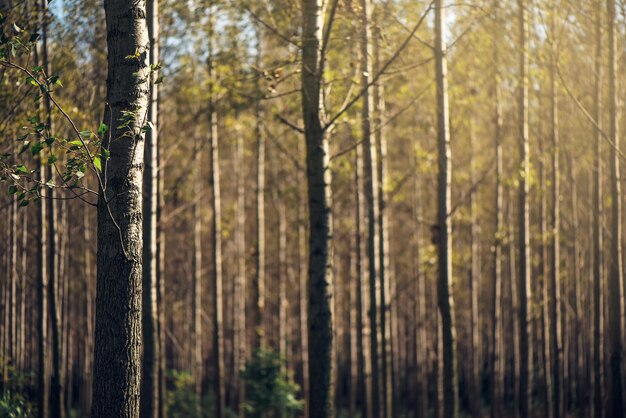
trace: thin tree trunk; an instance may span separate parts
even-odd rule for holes
[[[520,271],[519,290],[520,362],[520,410],[521,418],[530,418],[531,410],[531,385],[532,351],[530,346],[531,322],[528,302],[532,300],[530,277],[531,270],[529,220],[529,203],[528,199],[530,183],[529,138],[528,115],[528,5],[526,0],[518,0],[519,12],[519,52],[520,65],[519,76],[519,141],[521,162],[520,166],[519,191],[519,229]]]
[[[141,418],[158,418],[159,400],[159,370],[158,365],[160,353],[158,330],[157,269],[157,228],[158,182],[157,176],[158,166],[157,150],[158,146],[158,85],[156,81],[159,73],[155,71],[151,76],[150,85],[151,89],[148,119],[153,125],[146,133],[145,149],[143,238],[144,243],[143,252],[142,297],[143,356],[141,390]],[[149,64],[156,69],[159,64],[159,0],[147,0],[147,21],[150,40]]]
[[[85,323],[85,335],[83,357],[83,377],[84,379],[80,393],[81,399],[82,412],[85,417],[89,417],[91,412],[92,398],[93,371],[94,329],[93,305],[94,299],[94,281],[92,265],[93,261],[90,247],[86,247],[84,254],[84,293],[85,303],[84,307]],[[83,238],[85,243],[90,243],[92,238],[91,229],[92,224],[89,217],[90,211],[85,210],[83,218]]]
[[[257,165],[256,210],[257,232],[256,271],[256,323],[255,327],[257,343],[257,347],[263,347],[265,340],[265,305],[266,293],[265,240],[265,168],[266,150],[265,137],[263,125],[264,115],[260,97],[258,98],[255,107],[255,125],[257,141]],[[261,48],[262,44],[261,35],[257,28],[257,49],[256,66],[259,67],[261,63]],[[257,94],[261,95],[260,86],[257,86]]]
[[[27,269],[28,261],[28,255],[27,251],[28,247],[28,211],[23,211],[21,235],[21,256],[20,254],[21,266],[20,271],[21,275],[20,286],[19,317],[20,319],[18,333],[18,344],[17,348],[18,352],[18,370],[21,372],[32,369],[26,367],[27,350],[26,345],[26,330],[27,326],[26,309],[26,303],[27,281],[28,273]]]
[[[455,319],[452,279],[452,225],[450,213],[451,207],[451,183],[452,177],[448,98],[446,47],[443,32],[445,10],[443,6],[443,0],[435,0],[435,51],[437,90],[438,153],[438,198],[437,223],[438,271],[438,287],[437,297],[441,320],[443,364],[443,414],[444,418],[455,418],[458,414],[458,391],[456,361],[456,342]]]
[[[279,192],[276,200],[278,207],[277,215],[278,217],[278,256],[279,260],[278,265],[278,292],[279,302],[278,306],[279,310],[279,353],[282,359],[287,359],[287,329],[288,325],[287,318],[287,308],[288,304],[287,295],[287,283],[288,279],[287,272],[287,228],[286,209],[284,199],[284,193]]]
[[[504,391],[504,357],[501,350],[503,325],[502,324],[502,242],[505,233],[502,220],[503,214],[503,181],[502,128],[503,122],[501,104],[500,69],[500,44],[499,40],[500,28],[500,7],[499,0],[494,0],[494,21],[496,26],[493,31],[492,45],[494,57],[494,92],[494,135],[496,171],[495,210],[495,229],[493,251],[494,262],[492,292],[492,330],[491,353],[491,418],[499,418],[502,413],[502,399]]]
[[[307,286],[308,271],[306,261],[306,230],[305,211],[302,206],[304,198],[301,187],[298,187],[298,201],[297,205],[298,231],[298,258],[299,308],[300,330],[301,367],[302,379],[302,393],[306,405],[308,405],[309,393],[309,372],[308,337]],[[308,418],[308,408],[304,407],[303,418]],[[301,184],[299,171],[296,172],[297,185]]]
[[[50,416],[49,405],[50,394],[48,358],[49,354],[48,347],[48,268],[48,255],[47,201],[42,198],[39,203],[38,208],[38,229],[37,233],[38,243],[38,289],[37,293],[38,305],[38,321],[37,325],[38,331],[38,414],[39,418],[47,418]],[[39,161],[40,176],[40,180],[43,184],[48,181],[42,164]]]
[[[471,413],[474,418],[480,418],[482,411],[482,404],[480,390],[480,365],[481,361],[480,356],[480,325],[478,301],[481,274],[480,253],[480,228],[478,221],[476,192],[472,191],[469,198],[470,212],[470,249],[471,253],[470,272],[470,354],[469,368],[470,370],[469,383],[469,392]],[[475,170],[474,143],[475,139],[474,124],[473,116],[470,116],[470,125],[469,129],[470,143],[470,188],[475,184]]]
[[[426,292],[426,279],[425,275],[422,271],[420,261],[421,257],[422,233],[422,195],[418,174],[414,173],[413,195],[414,227],[415,229],[413,259],[415,283],[416,287],[413,326],[415,330],[415,346],[414,350],[416,370],[416,407],[415,418],[425,417],[428,412],[428,369],[427,364],[428,354],[426,329],[427,319],[426,315],[427,309],[426,303],[427,299]],[[414,151],[413,157],[415,166],[417,167],[417,158]]]
[[[364,192],[367,217],[367,244],[369,307],[368,311],[370,332],[369,339],[370,346],[369,351],[370,368],[372,387],[371,409],[367,409],[370,417],[380,417],[384,416],[384,388],[381,388],[380,375],[382,368],[379,362],[379,331],[378,310],[380,306],[381,284],[379,280],[380,269],[378,215],[379,211],[377,179],[378,175],[376,168],[377,164],[375,142],[372,138],[371,125],[371,113],[374,109],[374,97],[367,88],[369,86],[373,67],[370,59],[373,52],[370,45],[371,37],[370,23],[371,19],[371,5],[370,0],[361,0],[361,68],[361,87],[364,88],[361,116],[363,143]]]
[[[46,212],[47,218],[47,242],[48,256],[46,257],[48,278],[47,283],[48,287],[49,309],[52,342],[52,362],[50,392],[50,413],[52,418],[60,418],[64,416],[62,397],[63,389],[61,366],[61,347],[60,324],[58,300],[57,254],[58,236],[56,227],[55,192],[51,187],[47,192],[47,208]],[[41,6],[43,15],[42,34],[42,53],[43,65],[46,74],[51,74],[48,55],[48,0],[42,0]],[[51,104],[48,97],[44,95],[44,107],[49,128],[52,132]],[[53,177],[52,166],[48,165],[45,170],[46,182]]]
[[[622,241],[621,185],[620,168],[618,152],[619,148],[618,115],[616,37],[615,19],[616,20],[615,4],[614,0],[607,0],[607,9],[609,60],[610,124],[610,136],[612,144],[610,156],[611,184],[612,219],[611,227],[612,231],[611,242],[610,273],[608,281],[608,301],[609,366],[610,374],[608,378],[609,385],[607,411],[609,416],[619,417],[624,415],[622,372],[622,299],[621,295],[622,267]]]
[[[549,285],[550,297],[550,334],[551,350],[554,418],[560,418],[564,412],[563,348],[561,300],[560,261],[560,207],[559,138],[558,115],[558,97],[556,73],[558,47],[556,43],[556,3],[554,1],[551,16],[551,60],[550,79],[551,107],[550,111],[551,119],[552,167],[552,221],[550,238],[551,256],[552,265],[550,271]]]
[[[159,309],[158,312],[158,327],[160,354],[158,361],[159,373],[159,389],[158,418],[165,418],[166,414],[165,410],[167,395],[166,379],[167,375],[166,353],[167,351],[165,334],[166,320],[166,316],[165,311],[167,306],[165,292],[165,229],[162,220],[162,212],[165,205],[164,194],[164,168],[162,155],[163,143],[159,142],[156,150],[158,167],[157,172],[157,180],[158,196],[156,225],[157,231],[157,297]]]
[[[603,250],[604,246],[602,229],[603,215],[602,204],[603,200],[602,179],[602,133],[599,127],[595,132],[595,149],[593,181],[594,185],[593,202],[593,334],[593,371],[592,375],[593,405],[593,418],[603,418],[603,401],[604,375],[603,371],[604,357],[604,327],[602,309],[604,304],[602,288],[603,276]],[[602,0],[598,0],[596,5],[595,26],[595,57],[594,88],[595,92],[594,113],[596,123],[601,127],[602,113]]]
[[[223,304],[222,248],[222,232],[219,153],[218,125],[215,92],[211,90],[210,105],[210,133],[211,155],[211,173],[210,177],[211,201],[213,215],[211,229],[212,259],[213,265],[212,290],[215,298],[212,310],[214,355],[213,360],[214,373],[213,380],[216,402],[216,418],[222,418],[225,413],[225,382]],[[216,87],[217,77],[214,59],[213,32],[209,36],[209,73],[212,89]],[[211,32],[214,28],[214,23],[211,22]],[[214,22],[214,16],[210,16],[212,21]]]
[[[240,169],[237,173],[237,197],[236,218],[237,222],[236,231],[237,261],[237,275],[235,283],[234,297],[235,307],[235,327],[233,344],[235,352],[234,359],[235,384],[234,385],[237,391],[237,406],[236,410],[240,418],[244,418],[244,411],[243,404],[245,400],[245,382],[239,379],[239,373],[245,365],[247,354],[246,321],[246,256],[245,227],[246,219],[245,196],[245,179],[243,168],[245,163],[244,156],[244,148],[243,135],[237,129],[236,160],[236,166]]]
[[[308,201],[309,213],[309,260],[308,305],[309,363],[315,366],[310,368],[309,418],[327,418],[332,416],[332,362],[332,319],[330,303],[332,280],[332,246],[331,185],[328,143],[322,123],[322,104],[321,99],[323,75],[322,47],[323,17],[322,0],[302,0],[302,107],[306,141]]]
[[[372,97],[374,106],[373,110],[375,134],[375,144],[378,163],[375,168],[377,172],[377,194],[378,216],[377,220],[380,294],[380,307],[381,361],[383,401],[382,405],[385,418],[393,417],[394,404],[393,399],[395,393],[393,385],[393,355],[391,285],[389,245],[389,222],[386,187],[387,179],[387,141],[384,130],[385,120],[385,107],[384,84],[380,80],[374,84]],[[372,32],[373,40],[373,54],[374,58],[373,69],[375,73],[379,72],[382,65],[380,47],[381,37],[380,26],[377,21]]]
[[[512,368],[511,372],[512,376],[513,417],[519,417],[520,413],[520,330],[519,323],[520,319],[518,314],[519,310],[519,288],[516,269],[517,263],[515,241],[514,192],[514,188],[509,188],[508,211],[508,220],[509,224],[508,231],[509,253],[509,269],[510,311],[512,342],[510,347],[512,352]]]
[[[98,205],[98,271],[96,305],[96,324],[93,401],[92,418],[135,418],[139,416],[141,361],[141,325],[142,227],[143,123],[149,104],[149,93],[146,81],[149,76],[148,50],[149,40],[144,1],[133,3],[120,0],[110,0],[105,3],[107,27],[108,61],[107,103],[104,120],[111,130],[102,143],[110,152],[111,158],[102,165],[107,179],[106,192],[101,190]],[[120,129],[118,123],[125,116],[129,126]],[[130,60],[126,57],[136,54],[139,58]]]
[[[544,142],[542,139],[539,144],[539,152],[541,161],[539,166],[540,190],[540,205],[541,265],[541,307],[542,343],[544,387],[544,413],[547,418],[554,418],[553,376],[552,361],[551,328],[550,305],[551,307],[549,288],[548,248],[547,241],[548,237],[547,216],[547,181]]]
[[[358,337],[360,341],[361,352],[360,359],[361,364],[360,368],[363,380],[362,385],[362,417],[372,417],[373,411],[372,363],[371,358],[371,328],[366,325],[368,316],[369,302],[369,282],[366,278],[364,269],[365,251],[364,239],[365,211],[363,162],[363,144],[358,144],[355,151],[355,191],[356,195],[355,218],[355,236],[357,256],[357,275],[359,283],[359,317],[356,322],[359,326]]]
[[[583,303],[583,292],[582,273],[583,267],[581,259],[581,248],[579,236],[580,231],[579,216],[578,196],[575,172],[575,164],[574,159],[570,158],[569,162],[572,205],[573,226],[573,279],[573,295],[574,299],[572,304],[574,309],[573,324],[570,330],[574,344],[571,364],[574,372],[570,374],[576,381],[571,387],[571,396],[576,402],[579,417],[585,417],[586,403],[587,398],[583,390],[583,382],[585,378],[585,366],[584,339],[586,331],[584,326]]]

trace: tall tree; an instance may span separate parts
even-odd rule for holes
[[[103,172],[107,179],[106,188],[101,181],[98,205],[98,237],[96,319],[92,418],[114,417],[133,418],[139,417],[140,377],[141,373],[142,251],[142,192],[144,137],[142,130],[149,105],[148,79],[150,75],[149,60],[149,40],[145,1],[129,2],[121,0],[111,0],[104,3],[107,26],[108,66],[107,93],[104,122],[110,129],[103,141],[103,146],[110,151],[111,158],[103,164]]]
[[[504,235],[503,216],[503,178],[502,131],[503,120],[501,105],[500,70],[500,40],[499,35],[500,31],[500,5],[498,0],[494,0],[493,8],[494,12],[494,28],[492,32],[493,66],[493,76],[494,120],[495,124],[494,129],[495,160],[496,166],[496,185],[494,206],[495,210],[495,229],[493,251],[494,262],[491,294],[492,298],[491,363],[491,418],[497,418],[502,414],[501,403],[504,389],[503,372],[502,334],[503,330],[502,321],[502,239]]]
[[[256,204],[257,237],[256,260],[256,278],[255,282],[256,290],[256,329],[257,347],[263,347],[265,339],[265,303],[266,295],[265,236],[265,160],[266,144],[263,123],[264,114],[260,96],[262,95],[260,84],[260,79],[257,82],[257,97],[255,105],[255,129],[257,148]],[[257,46],[256,67],[259,68],[261,64],[262,35],[257,27]]]
[[[519,335],[520,369],[519,397],[521,418],[530,418],[530,406],[532,354],[530,344],[531,324],[529,308],[532,299],[530,281],[530,259],[529,206],[530,172],[529,146],[528,107],[528,5],[527,0],[518,0],[519,38],[519,70],[518,79],[519,103],[519,141],[521,162],[519,172],[519,250],[520,254],[519,267],[519,321],[520,331]]]
[[[151,74],[150,87],[150,102],[148,110],[148,120],[151,124],[151,128],[147,130],[145,145],[143,236],[142,306],[143,352],[141,391],[141,418],[154,418],[158,417],[160,399],[159,394],[159,366],[160,350],[158,332],[158,315],[159,309],[157,297],[157,236],[158,182],[157,173],[159,169],[158,152],[158,86],[157,79],[159,72],[155,71]],[[147,21],[150,41],[149,64],[156,70],[159,65],[159,0],[147,0]]]
[[[603,299],[602,285],[603,281],[603,238],[602,227],[603,217],[602,204],[603,198],[602,179],[603,169],[602,158],[603,154],[601,125],[602,109],[602,16],[602,0],[597,0],[595,18],[594,93],[594,116],[598,127],[594,130],[595,138],[593,181],[594,185],[593,202],[593,341],[593,369],[592,373],[593,393],[593,418],[602,418],[603,414],[604,360],[604,341],[602,337],[604,329],[604,318],[602,313]]]
[[[374,97],[369,90],[373,69],[371,59],[373,52],[371,46],[371,0],[361,0],[361,31],[360,35],[361,43],[361,86],[363,90],[361,115],[363,150],[363,178],[367,225],[366,246],[367,250],[369,293],[368,313],[369,319],[369,341],[370,345],[369,352],[370,369],[372,386],[371,413],[372,417],[384,416],[384,388],[381,387],[380,376],[382,369],[379,359],[379,342],[380,330],[379,313],[381,290],[380,275],[380,247],[378,222],[379,218],[377,157],[376,146],[372,133],[372,114],[375,108]]]
[[[621,184],[619,156],[618,106],[616,40],[616,6],[614,0],[607,0],[607,16],[609,79],[609,103],[610,125],[609,135],[611,142],[610,162],[611,184],[611,241],[609,262],[610,266],[608,281],[608,326],[609,344],[608,353],[609,357],[608,396],[607,412],[609,416],[624,416],[622,370],[622,308],[621,283],[623,279],[622,254],[622,235]]]
[[[246,360],[248,347],[246,335],[246,288],[247,284],[245,227],[246,219],[245,201],[246,195],[245,180],[245,176],[241,168],[237,173],[237,197],[236,216],[237,220],[236,231],[237,259],[237,276],[235,280],[234,300],[235,304],[235,324],[233,348],[235,350],[234,357],[235,387],[237,392],[238,412],[240,418],[244,417],[245,386],[243,381],[239,380],[238,375]],[[236,157],[236,167],[240,168],[244,167],[244,147],[243,134],[237,128]]]
[[[209,51],[209,73],[210,87],[209,110],[211,163],[210,186],[211,194],[210,198],[213,215],[211,223],[211,242],[213,270],[211,284],[214,297],[214,303],[212,308],[214,360],[213,369],[214,373],[213,380],[216,399],[216,417],[221,418],[225,415],[225,384],[223,298],[222,251],[222,230],[221,207],[220,174],[219,142],[218,131],[217,98],[216,92],[217,84],[217,77],[215,59],[215,11],[212,9],[210,18]]]
[[[558,100],[557,79],[558,51],[556,25],[557,2],[554,0],[551,12],[550,25],[550,105],[552,156],[552,176],[551,180],[552,192],[552,221],[550,238],[551,258],[552,263],[550,271],[549,286],[550,335],[553,395],[553,414],[554,418],[560,418],[564,412],[563,407],[563,344],[561,315],[560,250],[560,184],[559,149]]]
[[[438,272],[437,300],[441,318],[441,326],[443,350],[443,418],[455,418],[458,413],[458,391],[456,361],[456,338],[452,267],[452,223],[450,214],[451,208],[451,182],[452,178],[448,94],[447,65],[447,51],[444,36],[445,9],[442,0],[435,0],[435,52],[437,95],[438,168],[437,228]]]
[[[302,0],[302,112],[305,130],[309,219],[309,257],[308,304],[309,364],[315,366],[310,368],[310,380],[308,412],[310,418],[327,418],[332,416],[331,376],[332,340],[332,319],[330,301],[332,281],[332,252],[331,239],[332,235],[330,174],[328,143],[322,123],[322,83],[324,75],[324,47],[322,37],[324,27],[323,4],[322,0]]]

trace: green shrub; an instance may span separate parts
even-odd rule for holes
[[[172,370],[169,375],[171,387],[168,391],[167,395],[167,404],[168,416],[172,418],[203,418],[201,401],[195,393],[194,388],[193,376],[188,372]]]
[[[304,405],[303,401],[297,399],[299,387],[284,370],[284,363],[276,353],[270,350],[255,350],[252,354],[252,358],[247,362],[243,376],[246,388],[246,402],[244,406],[247,418],[289,418],[297,416],[302,410]]]
[[[31,407],[25,398],[19,394],[8,391],[5,391],[0,399],[0,418],[29,418],[34,416]]]

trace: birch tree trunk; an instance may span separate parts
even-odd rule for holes
[[[96,316],[93,401],[92,418],[135,418],[139,416],[140,378],[141,372],[142,244],[142,187],[144,139],[142,129],[149,103],[149,92],[147,80],[149,76],[149,39],[146,18],[146,5],[144,0],[131,3],[121,0],[108,0],[105,4],[108,52],[107,102],[104,121],[110,127],[102,145],[110,151],[111,159],[103,163],[103,172],[107,181],[105,190],[100,190],[98,205],[98,238]],[[129,122],[127,128],[118,128],[123,117]],[[127,59],[136,54],[137,58]]]
[[[322,123],[322,103],[321,98],[323,74],[322,42],[323,23],[322,0],[302,0],[302,107],[305,130],[309,219],[309,260],[308,303],[309,362],[311,366],[310,371],[309,406],[309,418],[327,418],[332,416],[332,386],[331,382],[332,368],[332,319],[330,302],[332,281],[332,252],[331,185],[328,143]]]

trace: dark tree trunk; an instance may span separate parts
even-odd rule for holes
[[[141,373],[142,251],[142,189],[144,146],[142,129],[149,103],[149,92],[147,80],[149,76],[149,41],[144,0],[131,3],[120,0],[108,0],[105,4],[107,28],[108,59],[107,100],[104,121],[111,131],[104,137],[103,146],[110,151],[110,160],[103,163],[103,172],[107,177],[106,190],[100,190],[98,205],[98,238],[96,318],[93,401],[92,418],[135,418],[139,416],[140,380]],[[125,117],[129,123],[127,127],[120,128]],[[137,58],[126,58],[137,54]]]

